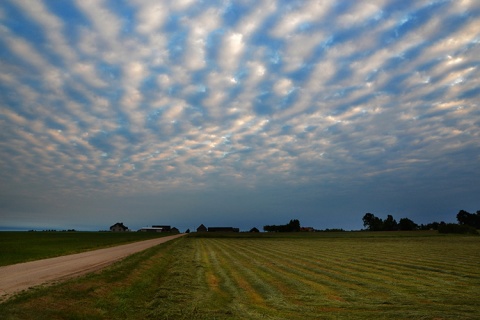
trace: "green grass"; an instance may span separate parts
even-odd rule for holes
[[[1,319],[271,319],[477,319],[480,312],[478,297],[480,290],[480,237],[423,233],[358,233],[293,234],[223,235],[213,238],[198,234],[180,238],[134,255],[101,272],[50,287],[31,290],[0,304]]]
[[[64,255],[116,245],[137,241],[146,240],[163,236],[170,235],[170,233],[124,232],[126,233],[104,232],[0,232],[0,266],[52,257]]]

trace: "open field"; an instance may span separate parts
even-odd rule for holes
[[[151,239],[170,235],[170,233],[124,232],[54,232],[15,232],[8,231],[4,232],[0,232],[0,266],[58,256],[70,254],[133,242]]]
[[[0,313],[4,319],[110,319],[114,318],[135,319],[151,318],[158,319],[424,319],[478,319],[480,314],[478,295],[480,291],[480,237],[472,236],[444,235],[421,233],[349,233],[281,236],[271,235],[224,237],[183,237],[134,255],[98,273],[47,288],[38,288],[22,294],[0,305]]]

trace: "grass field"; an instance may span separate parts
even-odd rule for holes
[[[480,289],[480,236],[439,235],[435,233],[361,233],[273,235],[209,237],[183,237],[134,255],[101,272],[50,287],[35,289],[22,294],[0,305],[2,319],[206,319],[480,319],[478,296]]]
[[[80,252],[90,250],[137,241],[146,240],[171,234],[168,233],[126,232],[124,233],[116,232],[0,232],[0,266],[52,257]]]

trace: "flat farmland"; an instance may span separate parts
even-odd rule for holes
[[[132,232],[28,232],[22,232],[8,231],[6,232],[0,232],[0,266],[71,254],[112,246],[156,238],[171,235],[168,233]]]
[[[109,319],[114,318],[135,319],[144,318],[167,319],[478,319],[480,315],[478,296],[480,289],[480,237],[473,236],[441,235],[434,233],[362,233],[276,235],[200,237],[194,235],[177,239],[134,255],[101,272],[46,288],[35,289],[22,294],[0,305],[0,313],[7,319],[57,319],[62,318]]]

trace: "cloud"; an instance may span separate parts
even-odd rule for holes
[[[309,196],[294,195],[312,202],[304,207],[322,206],[311,195],[322,193],[337,197],[344,195],[363,203],[356,195],[380,188],[405,194],[408,186],[435,184],[436,177],[450,177],[460,191],[461,180],[477,177],[479,122],[478,102],[479,86],[478,68],[479,6],[475,1],[419,1],[399,4],[393,1],[376,1],[371,3],[303,2],[268,1],[200,4],[189,1],[133,1],[118,3],[106,1],[78,1],[58,7],[46,2],[13,1],[0,5],[2,58],[5,62],[0,67],[0,155],[1,179],[7,182],[0,190],[5,195],[26,195],[35,191],[45,199],[54,199],[56,193],[84,199],[171,192],[176,194],[202,192],[210,195],[218,190],[220,199],[229,192],[247,195],[251,192],[283,194],[274,190],[306,190]],[[46,202],[31,200],[48,209]],[[269,206],[257,197],[259,205]]]
[[[76,1],[76,5],[91,22],[96,35],[97,33],[101,38],[102,42],[109,44],[109,51],[106,52],[106,56],[109,57],[113,50],[120,47],[119,39],[120,35],[121,23],[117,16],[107,7],[105,1],[87,0],[83,1]]]

